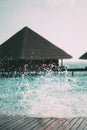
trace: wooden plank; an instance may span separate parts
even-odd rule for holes
[[[0,130],[87,130],[87,120],[86,116],[84,119],[83,117],[79,118],[72,118],[66,119],[62,118],[64,119],[60,118],[62,119],[58,118],[31,118],[28,116],[19,116],[21,115],[17,116],[18,115],[14,116],[8,116],[2,115],[4,116],[0,116]]]
[[[0,125],[4,124],[9,118],[8,116],[0,116]]]
[[[63,123],[66,122],[67,119],[65,119],[63,118],[63,119],[61,119],[60,121],[57,120],[57,122],[55,122],[56,125],[54,125],[52,124],[51,126],[47,127],[46,130],[50,130],[51,129],[51,130],[58,130],[60,126],[61,126]],[[54,126],[54,128],[53,127]],[[53,126],[52,125],[53,125]]]
[[[36,126],[38,126],[38,121],[37,123],[38,118],[34,118],[32,122],[30,123],[28,123],[24,126],[22,128],[27,130],[28,128],[28,130],[32,129]],[[40,118],[40,120],[41,120],[41,119]]]
[[[80,119],[76,121],[76,122],[71,129],[72,130],[77,130],[77,129],[83,121],[85,119],[83,118],[78,118]]]
[[[0,129],[4,129],[3,130],[11,127],[9,126],[12,124],[13,126],[13,123],[18,121],[18,120],[22,118],[20,117],[15,117],[17,118],[13,117],[10,117],[9,120],[7,120],[4,124],[0,125]]]
[[[84,130],[87,130],[87,123],[84,128]]]
[[[58,128],[61,130],[65,130],[66,127],[70,124],[73,119],[71,118],[69,119],[68,119]]]
[[[77,129],[78,130],[84,130],[87,124],[87,118],[84,118],[82,123],[81,123]],[[85,129],[87,130],[87,128]]]
[[[71,129],[75,123],[80,119],[77,118],[73,118],[69,124],[68,124],[64,130],[71,130]]]
[[[43,125],[42,125],[41,129],[40,127],[39,130],[44,130],[48,128],[53,122],[55,122],[56,119],[52,118],[50,118],[50,120]],[[38,129],[37,129],[37,130],[38,130]]]
[[[11,122],[11,117],[3,117],[3,120],[0,121],[0,126],[2,126],[2,124],[5,124],[9,122],[10,120]]]
[[[30,126],[30,123],[34,121],[34,119],[32,118],[27,117],[25,118],[21,121],[17,122],[17,125],[13,127],[14,130],[18,130],[18,129],[22,128],[27,125],[28,122]]]
[[[37,130],[41,128],[43,129],[43,128],[46,124],[46,123],[50,121],[50,118],[44,119],[40,118],[42,119],[38,119],[38,125],[33,128],[33,130]]]
[[[46,130],[55,130],[58,125],[63,119],[57,118],[59,119],[57,119],[46,128]]]
[[[28,128],[33,129],[35,129],[37,125],[40,127],[38,128],[41,129],[41,130],[45,128],[52,123],[55,119],[51,119],[44,124],[46,125],[42,125],[40,122],[39,123],[37,119],[37,124],[36,126],[36,124]],[[36,130],[38,130],[37,128]]]
[[[26,127],[28,127],[28,129],[31,128],[36,124],[37,120],[35,117],[35,119],[31,120],[33,121],[27,120],[21,124],[21,125],[16,128],[18,129],[24,129],[25,130]]]
[[[8,128],[9,128],[13,130],[15,126],[16,127],[17,127],[21,124],[22,124],[25,118],[26,117],[20,117],[19,119],[14,121],[14,122],[9,124]]]
[[[15,126],[14,127],[15,130],[23,126],[24,126],[27,121],[25,120],[24,120],[17,122],[17,125]],[[28,123],[33,122],[34,119],[32,118],[30,119],[29,119]]]
[[[13,128],[12,129],[15,127],[19,127],[17,126],[24,124],[28,119],[29,121],[33,119],[32,118],[24,116],[17,116],[11,117],[10,115],[9,119],[10,120],[8,120],[1,125],[0,130],[3,129],[3,130],[6,129],[11,128],[9,129]]]

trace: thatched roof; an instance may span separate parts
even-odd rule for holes
[[[86,52],[81,56],[80,57],[79,59],[87,59],[87,52]]]
[[[18,32],[5,42],[4,43],[0,45],[0,57],[2,58],[14,60],[18,59],[35,60],[41,60],[58,59],[63,59],[72,58],[71,56],[64,51],[58,47],[54,45],[50,42],[38,34],[27,27],[24,27],[23,29]]]

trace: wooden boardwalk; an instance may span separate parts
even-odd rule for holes
[[[66,119],[67,118],[32,118],[28,116],[23,116],[17,115],[13,116],[9,115],[11,116],[4,115],[0,115],[0,130],[87,130],[87,117],[70,118]]]

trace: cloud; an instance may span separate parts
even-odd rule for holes
[[[82,10],[87,9],[87,0],[47,0],[47,5],[52,8],[61,8],[65,9],[70,8],[68,9],[73,8],[76,9],[74,8],[79,9],[84,9]]]
[[[76,5],[76,0],[47,0],[47,2],[48,6],[53,7],[61,7],[74,6]]]

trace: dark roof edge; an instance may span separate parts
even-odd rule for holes
[[[26,27],[23,28],[15,33],[10,37],[2,43],[0,45],[4,44],[5,43],[11,39],[11,38],[15,37],[16,34],[20,32],[25,28],[28,28]]]
[[[58,48],[65,53],[70,57],[72,58],[72,56],[70,55],[65,51],[59,47],[48,40],[35,31],[26,26],[22,29],[28,30],[26,29],[28,29],[34,33],[35,34],[39,36],[45,40],[50,43],[57,48]],[[68,58],[63,58],[66,59]]]

